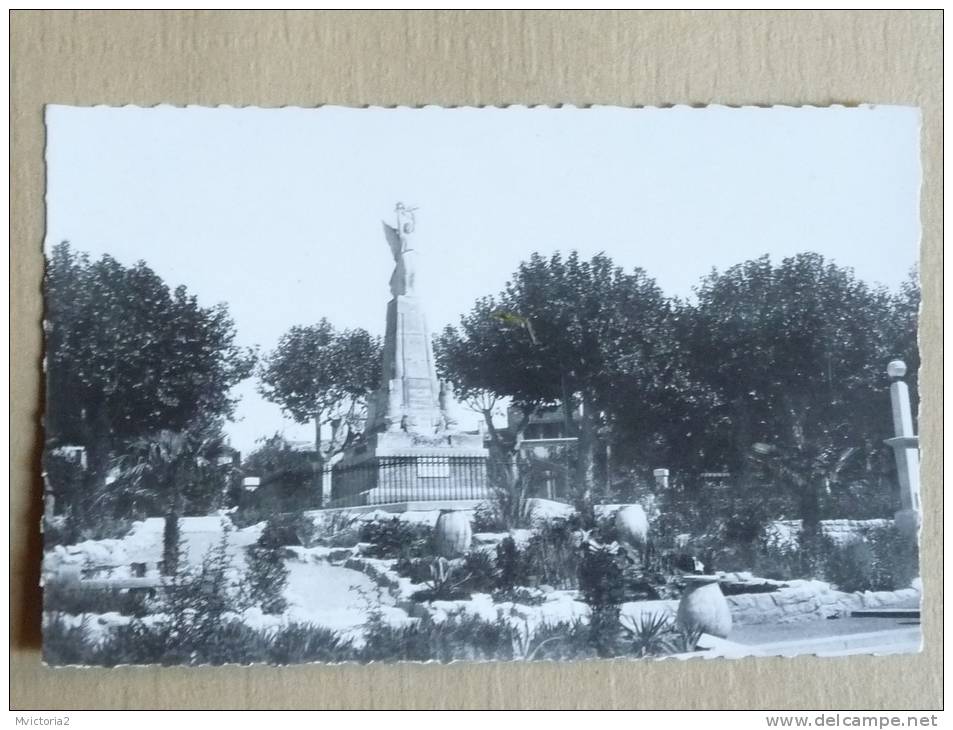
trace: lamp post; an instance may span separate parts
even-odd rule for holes
[[[884,441],[894,449],[900,489],[901,509],[895,513],[895,523],[898,528],[916,535],[921,523],[918,438],[914,430],[908,385],[903,381],[907,368],[902,360],[894,360],[887,365],[887,373],[891,380],[890,390],[895,436]]]

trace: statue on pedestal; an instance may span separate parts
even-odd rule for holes
[[[383,230],[395,263],[389,282],[391,298],[387,305],[381,383],[369,400],[366,427],[361,441],[345,451],[342,458],[334,467],[332,494],[335,499],[344,498],[365,504],[389,502],[481,498],[486,494],[486,451],[480,434],[460,431],[450,414],[454,403],[451,387],[438,379],[423,303],[416,292],[415,209],[398,202],[396,206],[396,226],[383,221]]]
[[[411,245],[411,237],[414,232],[416,223],[414,213],[417,208],[408,208],[402,203],[398,203],[395,208],[397,220],[396,229],[383,221],[383,227],[396,264],[394,271],[390,279],[390,289],[393,296],[413,296],[415,280],[415,260],[416,254]]]

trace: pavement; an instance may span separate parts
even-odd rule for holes
[[[761,655],[786,655],[807,654],[826,655],[914,653],[920,650],[922,642],[922,634],[919,620],[907,618],[858,618],[852,617],[782,624],[742,626],[734,629],[726,640],[738,650],[750,650]]]

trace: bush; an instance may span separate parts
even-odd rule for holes
[[[538,627],[532,637],[530,651],[526,653],[525,658],[531,660],[574,660],[587,659],[595,657],[595,653],[590,642],[589,627],[586,622],[581,619],[576,619],[570,622],[560,622],[553,624],[544,624]]]
[[[409,625],[396,627],[382,622],[379,615],[373,615],[365,629],[365,643],[358,653],[359,660],[364,662],[377,661],[431,661],[448,662],[458,660],[506,660],[514,658],[510,627],[503,621],[487,622],[477,616],[456,613],[438,624],[428,614]]]
[[[332,511],[324,513],[324,520],[319,530],[320,534],[315,533],[312,538],[314,543],[329,547],[352,547],[360,541],[360,532],[357,525],[358,515],[345,511]]]
[[[546,601],[546,597],[544,593],[540,591],[521,587],[515,587],[504,590],[497,590],[492,593],[492,599],[494,603],[509,602],[533,606],[542,604]]]
[[[43,661],[54,666],[98,664],[96,653],[88,638],[88,618],[84,617],[79,624],[70,623],[65,616],[55,613],[49,613],[44,616],[42,645]]]
[[[572,524],[563,518],[542,523],[538,530],[528,542],[524,552],[525,571],[528,575],[536,578],[539,583],[562,589],[573,589],[577,587],[581,556]]]
[[[461,572],[464,576],[464,585],[468,591],[482,593],[489,593],[497,587],[498,573],[493,557],[484,550],[473,550],[464,557]]]
[[[426,588],[412,594],[411,598],[416,601],[427,602],[438,600],[465,600],[470,598],[470,592],[464,587],[468,577],[462,573],[461,562],[457,560],[451,561],[442,557],[430,558],[429,565],[430,577],[426,584]]]
[[[875,569],[874,564],[876,559],[873,547],[865,541],[855,541],[842,546],[831,546],[831,553],[824,562],[823,569],[823,578],[841,591],[852,592],[872,588],[875,581],[874,573]]]
[[[357,658],[353,643],[333,630],[308,624],[292,623],[269,635],[264,643],[264,654],[268,663],[279,664],[290,664],[312,662],[330,663],[355,660]]]
[[[497,586],[502,590],[509,590],[518,585],[525,585],[528,581],[528,574],[526,562],[512,537],[508,536],[497,545],[496,554]]]
[[[431,560],[426,558],[399,558],[394,568],[395,572],[400,576],[405,577],[410,579],[412,583],[422,583],[426,581],[430,578],[430,566]]]
[[[627,643],[625,651],[639,657],[658,656],[696,651],[703,631],[696,629],[687,629],[679,626],[673,621],[671,616],[664,613],[655,613],[650,615],[641,615],[638,620],[622,627]]]
[[[829,543],[820,567],[821,575],[840,590],[850,592],[867,590],[878,591],[895,590],[908,587],[918,573],[918,558],[916,541],[893,526],[867,530],[857,541],[838,546]]]
[[[117,612],[123,615],[140,617],[149,614],[150,595],[153,589],[120,589],[116,588],[98,589],[66,585],[59,581],[48,581],[43,588],[43,611],[76,615],[88,613],[99,614]]]
[[[484,520],[503,530],[527,528],[532,527],[534,508],[531,500],[531,465],[528,460],[514,455],[515,463],[509,463],[493,460],[488,461],[488,476],[490,487],[487,507],[489,514]]]
[[[210,632],[201,636],[176,637],[167,624],[147,624],[136,622],[115,628],[100,645],[90,645],[85,637],[77,643],[68,643],[67,648],[86,663],[107,666],[123,664],[205,665],[265,663],[281,664],[354,661],[357,657],[352,643],[331,630],[307,624],[290,624],[275,630],[253,629],[236,620],[228,620],[219,624]],[[60,641],[53,644],[59,652]]]
[[[489,502],[480,502],[474,510],[472,521],[472,529],[474,533],[486,532],[491,533],[497,533],[506,531],[506,527],[503,523],[498,514]]]
[[[44,549],[49,549],[57,545],[69,545],[77,542],[78,532],[71,523],[70,520],[57,517],[52,520],[43,520],[42,527]]]
[[[135,522],[133,518],[126,517],[90,516],[89,520],[77,528],[75,543],[89,540],[119,539],[129,534]]]
[[[624,565],[624,553],[614,550],[610,547],[591,544],[584,541],[582,552],[583,556],[579,568],[579,587],[583,599],[590,609],[590,643],[600,657],[613,656],[617,651],[618,636],[621,628],[619,620],[620,606],[624,599],[623,573]]]
[[[246,563],[245,584],[249,602],[259,605],[264,613],[279,614],[284,612],[288,606],[283,594],[287,584],[289,570],[285,564],[286,549],[283,543],[286,536],[281,526],[269,520],[256,544],[246,549]]]
[[[363,524],[360,529],[360,541],[372,544],[364,553],[371,557],[389,559],[424,557],[433,553],[433,528],[428,525],[403,521],[397,517],[384,521],[370,521]]]
[[[260,545],[270,547],[301,546],[303,542],[300,535],[302,527],[307,528],[302,522],[311,522],[302,519],[301,515],[288,513],[274,513],[268,517],[264,528],[258,542]]]

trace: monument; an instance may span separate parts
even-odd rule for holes
[[[907,370],[906,364],[900,360],[888,362],[887,373],[891,381],[890,390],[895,436],[885,441],[894,451],[899,484],[901,509],[895,513],[895,523],[898,528],[916,537],[922,522],[922,510],[920,496],[919,461],[919,438],[915,434],[908,386],[903,380]]]
[[[486,490],[486,452],[480,434],[460,432],[450,415],[452,396],[449,386],[437,379],[431,342],[422,305],[417,295],[414,236],[416,227],[416,209],[397,203],[395,227],[383,222],[384,234],[396,265],[390,279],[391,298],[387,307],[381,384],[369,399],[366,426],[362,438],[344,453],[332,472],[332,503],[377,504],[393,502],[477,499],[484,497]]]

